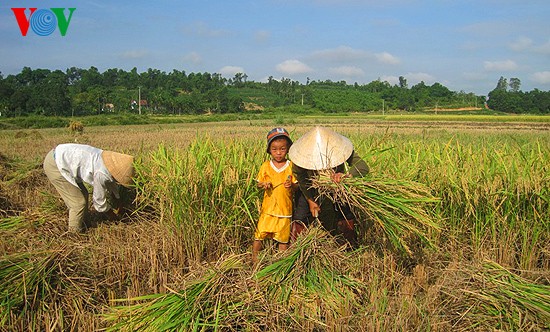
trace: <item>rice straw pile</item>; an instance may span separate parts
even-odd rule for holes
[[[524,271],[508,268],[490,260],[485,260],[471,264],[453,264],[451,268],[446,270],[442,276],[441,291],[435,301],[445,307],[448,313],[456,313],[456,318],[449,315],[456,330],[497,331],[548,331],[550,327],[550,286],[547,272]]]
[[[523,316],[530,320],[539,322],[544,324],[547,328],[550,327],[550,286],[548,285],[534,283],[512,272],[495,262],[487,261],[477,273],[473,274],[472,282],[478,282],[480,286],[471,291],[465,290],[476,298],[478,306],[481,312],[487,312],[488,316],[491,312],[498,312],[507,322],[517,322],[513,317]],[[519,328],[514,325],[514,329]]]
[[[350,259],[343,247],[340,247],[329,233],[319,227],[310,227],[307,231],[301,234],[293,245],[278,260],[258,271],[256,277],[262,289],[265,289],[267,298],[279,304],[279,312],[283,307],[288,311],[290,316],[300,317],[301,324],[307,324],[313,331],[327,325],[336,326],[346,326],[353,330],[354,319],[366,289],[364,284],[349,275],[349,269]],[[307,330],[304,325],[301,330]]]
[[[223,257],[214,265],[201,272],[199,276],[190,276],[190,282],[180,291],[172,291],[166,294],[152,294],[129,299],[134,304],[127,306],[119,306],[106,315],[106,320],[115,322],[106,331],[172,331],[221,329],[236,325],[242,320],[247,318],[242,312],[247,305],[248,293],[243,285],[244,259],[234,254],[227,257]],[[116,302],[127,302],[128,299],[121,299]]]
[[[417,236],[425,245],[434,246],[428,237],[430,230],[440,230],[438,225],[426,208],[431,203],[437,202],[436,198],[431,195],[429,188],[422,184],[411,181],[377,177],[369,175],[362,177],[348,177],[339,183],[335,183],[331,178],[332,170],[319,172],[319,176],[312,179],[312,187],[318,190],[319,194],[328,197],[335,202],[348,204],[358,219],[369,220],[382,230],[394,247],[411,255],[412,253],[406,239],[411,236]]]
[[[6,326],[26,317],[24,313],[31,312],[37,315],[50,309],[47,303],[57,295],[57,286],[63,282],[58,279],[58,268],[57,262],[61,256],[61,251],[48,251],[44,252],[28,252],[11,254],[2,256],[0,260],[0,326]]]
[[[246,255],[235,255],[223,256],[214,264],[209,264],[194,275],[189,276],[189,281],[179,290],[163,294],[153,294],[130,299],[115,300],[121,305],[113,308],[105,316],[109,331],[212,331],[216,330],[275,331],[284,326],[290,331],[305,330],[323,330],[330,326],[345,326],[358,331],[355,319],[363,310],[362,301],[365,297],[366,285],[349,275],[349,256],[324,229],[313,227],[302,234],[289,249],[272,257],[263,257],[257,270],[251,270],[247,263],[250,258]]]

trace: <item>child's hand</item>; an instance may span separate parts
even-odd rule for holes
[[[258,187],[263,189],[268,190],[272,188],[272,183],[270,182],[258,182]]]
[[[283,185],[284,185],[284,187],[288,189],[288,188],[292,188],[292,177],[293,176],[289,175]]]

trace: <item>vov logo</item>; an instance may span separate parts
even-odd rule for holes
[[[68,8],[69,12],[67,18],[65,15],[65,8],[54,8],[46,9],[28,8],[30,12],[28,16],[24,13],[27,8],[11,8],[14,14],[20,29],[22,36],[26,36],[30,27],[35,34],[39,36],[50,36],[58,27],[61,36],[65,36],[71,20],[72,15],[76,8]]]

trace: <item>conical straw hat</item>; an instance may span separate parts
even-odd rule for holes
[[[102,151],[102,158],[107,169],[115,180],[123,186],[128,187],[132,184],[132,178],[134,174],[133,161],[133,156],[119,153],[111,151]]]
[[[305,133],[304,135],[294,142],[289,151],[289,156],[293,163],[300,167],[310,170],[321,170],[333,168],[345,162],[351,155],[353,151],[353,144],[349,139],[339,134],[328,128],[318,126]]]

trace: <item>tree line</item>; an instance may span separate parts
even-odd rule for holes
[[[518,79],[510,79],[509,84],[503,77],[489,94],[489,99],[462,91],[454,92],[438,82],[427,86],[423,81],[409,88],[405,77],[399,77],[399,84],[392,85],[386,81],[376,80],[366,84],[349,84],[344,81],[334,82],[330,80],[308,80],[305,84],[286,78],[276,79],[270,76],[266,82],[249,81],[246,74],[238,73],[232,78],[225,78],[216,73],[188,73],[175,69],[168,73],[152,68],[139,74],[136,67],[129,71],[114,68],[101,72],[93,66],[88,69],[71,67],[65,71],[24,67],[19,74],[5,76],[0,73],[0,114],[9,117],[31,115],[80,116],[107,113],[136,113],[140,111],[158,114],[174,114],[237,113],[245,111],[252,103],[267,109],[291,106],[295,109],[313,109],[325,112],[362,112],[395,109],[413,111],[431,108],[481,107],[487,102],[491,108],[498,111],[518,113],[549,113],[549,92],[539,91],[523,92],[519,90],[520,83]]]
[[[550,114],[550,91],[542,91],[537,89],[527,92],[520,91],[520,87],[521,81],[517,78],[510,78],[509,82],[505,77],[500,77],[496,87],[488,95],[487,105],[492,109],[507,113],[522,113],[545,114]]]

